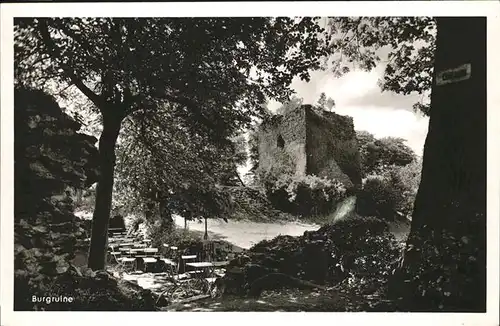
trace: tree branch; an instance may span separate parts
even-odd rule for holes
[[[105,101],[98,95],[85,85],[81,79],[79,79],[68,65],[60,63],[60,65],[64,72],[70,79],[73,84],[86,96],[95,104],[98,109],[102,111],[105,107]],[[58,49],[50,35],[49,29],[47,24],[46,19],[40,19],[40,33],[44,42],[53,56],[57,58],[60,54]]]

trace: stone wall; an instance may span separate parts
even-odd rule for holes
[[[95,137],[84,134],[78,133],[81,125],[63,112],[55,100],[50,96],[36,90],[17,89],[15,93],[14,124],[14,150],[15,162],[14,166],[15,196],[15,216],[17,220],[22,219],[32,220],[36,216],[46,215],[47,222],[61,223],[74,220],[73,209],[73,199],[75,190],[86,188],[97,181],[98,169],[98,152],[95,145],[97,141]]]
[[[85,252],[89,244],[83,240],[89,236],[87,225],[73,214],[74,204],[72,199],[74,190],[85,188],[96,182],[98,173],[98,152],[95,146],[97,138],[79,133],[80,124],[64,113],[52,97],[38,90],[16,89],[14,100],[15,163],[14,168],[15,197],[14,220],[14,310],[102,310],[106,311],[119,310],[154,310],[154,302],[150,292],[129,291],[105,271],[93,271],[83,266],[75,266],[75,260],[81,260],[79,265],[85,264],[85,257],[74,257],[80,252]],[[59,297],[61,295],[75,299],[72,303],[41,303],[32,301],[33,296]]]
[[[263,123],[260,128],[259,133],[259,170],[268,172],[271,171],[284,171],[302,175],[306,174],[306,142],[305,111],[299,108],[289,112],[283,116],[275,116]]]
[[[276,174],[289,173],[301,175],[311,174],[341,181],[348,188],[361,185],[361,168],[356,136],[352,118],[325,111],[320,114],[316,113],[314,108],[309,105],[304,105],[286,113],[282,116],[278,115],[262,123],[259,132],[259,170],[268,172],[273,170]]]
[[[332,112],[323,112],[321,116],[316,113],[310,106],[305,108],[306,116],[307,140],[306,144],[307,160],[307,173],[338,180],[344,183],[348,188],[361,185],[361,175],[360,158],[357,143],[356,135],[354,129],[353,118],[346,116],[342,116]]]

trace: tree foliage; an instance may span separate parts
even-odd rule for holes
[[[395,137],[384,137],[379,139],[375,138],[373,134],[365,131],[358,131],[356,134],[361,159],[362,173],[363,176],[373,173],[382,172],[393,166],[404,166],[409,164],[415,160],[416,156],[412,149],[406,145],[404,139]]]
[[[331,97],[327,97],[325,92],[322,92],[316,103],[318,107],[322,109],[322,110],[326,110],[331,111],[335,106],[335,102]]]
[[[413,207],[420,182],[422,163],[421,159],[419,157],[406,166],[392,166],[379,172],[373,173],[367,176],[363,183],[363,188],[358,197],[358,210],[360,214],[368,216],[375,216],[389,220],[394,220],[397,216],[406,217],[410,217],[413,211]]]
[[[93,104],[93,108],[102,115],[103,129],[99,144],[101,167],[101,175],[97,186],[89,266],[100,269],[104,267],[107,227],[111,206],[114,171],[114,150],[123,119],[140,109],[153,113],[166,101],[198,131],[209,134],[211,140],[222,141],[232,136],[241,127],[250,123],[253,116],[261,114],[266,98],[281,99],[288,98],[291,93],[289,85],[295,76],[308,81],[309,70],[320,67],[319,57],[325,54],[325,38],[321,35],[323,31],[314,18],[248,18],[23,18],[15,20],[15,75],[17,83],[43,85],[46,80],[54,80],[60,85],[75,85]]]
[[[236,165],[246,161],[246,153],[242,137],[238,136],[223,146],[213,143],[194,130],[181,119],[174,116],[176,112],[166,106],[154,116],[144,115],[144,112],[136,112],[125,122],[120,143],[117,149],[117,182],[115,188],[119,197],[132,210],[145,212],[151,205],[164,204],[169,213],[181,214],[187,218],[201,217],[202,212],[204,217],[226,217],[223,210],[227,205],[228,197],[219,186],[238,183]],[[208,196],[206,202],[202,199]]]
[[[56,18],[52,19],[20,19],[16,21],[16,77],[19,82],[37,81],[57,78],[74,84],[94,102],[127,100],[131,111],[159,98],[182,105],[186,115],[204,115],[206,120],[211,113],[226,119],[218,123],[227,123],[230,119],[247,121],[251,115],[247,113],[265,102],[265,96],[282,99],[292,94],[288,86],[295,75],[308,80],[308,70],[319,67],[318,57],[323,54],[322,42],[316,35],[322,31],[312,18],[303,18],[298,22],[291,18],[163,18],[147,19],[133,18],[127,19],[105,18]],[[193,106],[203,107],[203,114]],[[240,103],[237,110],[232,106]],[[217,123],[215,116],[211,122]]]
[[[414,108],[429,116],[429,107],[427,99],[431,89],[435,47],[436,28],[435,19],[431,17],[337,17],[329,19],[328,30],[333,37],[329,47],[334,55],[331,58],[333,72],[338,76],[348,73],[353,67],[370,71],[381,63],[385,64],[384,76],[380,82],[381,89],[407,95],[413,93],[422,94],[422,101],[414,104]],[[381,54],[387,52],[387,59]]]
[[[284,115],[285,114],[290,111],[299,107],[303,104],[303,98],[293,95],[290,99],[285,102],[276,110],[276,114]]]

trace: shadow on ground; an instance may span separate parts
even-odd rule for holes
[[[161,309],[164,311],[188,311],[192,312],[241,311],[253,312],[272,311],[297,312],[305,311],[312,312],[343,312],[366,311],[391,311],[393,310],[387,302],[381,301],[379,297],[361,296],[353,297],[334,290],[324,291],[318,290],[288,290],[263,292],[262,296],[258,299],[233,296],[226,296],[222,298],[208,299],[182,304],[174,304]]]

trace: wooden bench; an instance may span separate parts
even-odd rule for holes
[[[129,262],[135,262],[136,260],[136,258],[130,257],[121,257],[117,259],[119,260],[119,261],[124,263]]]

